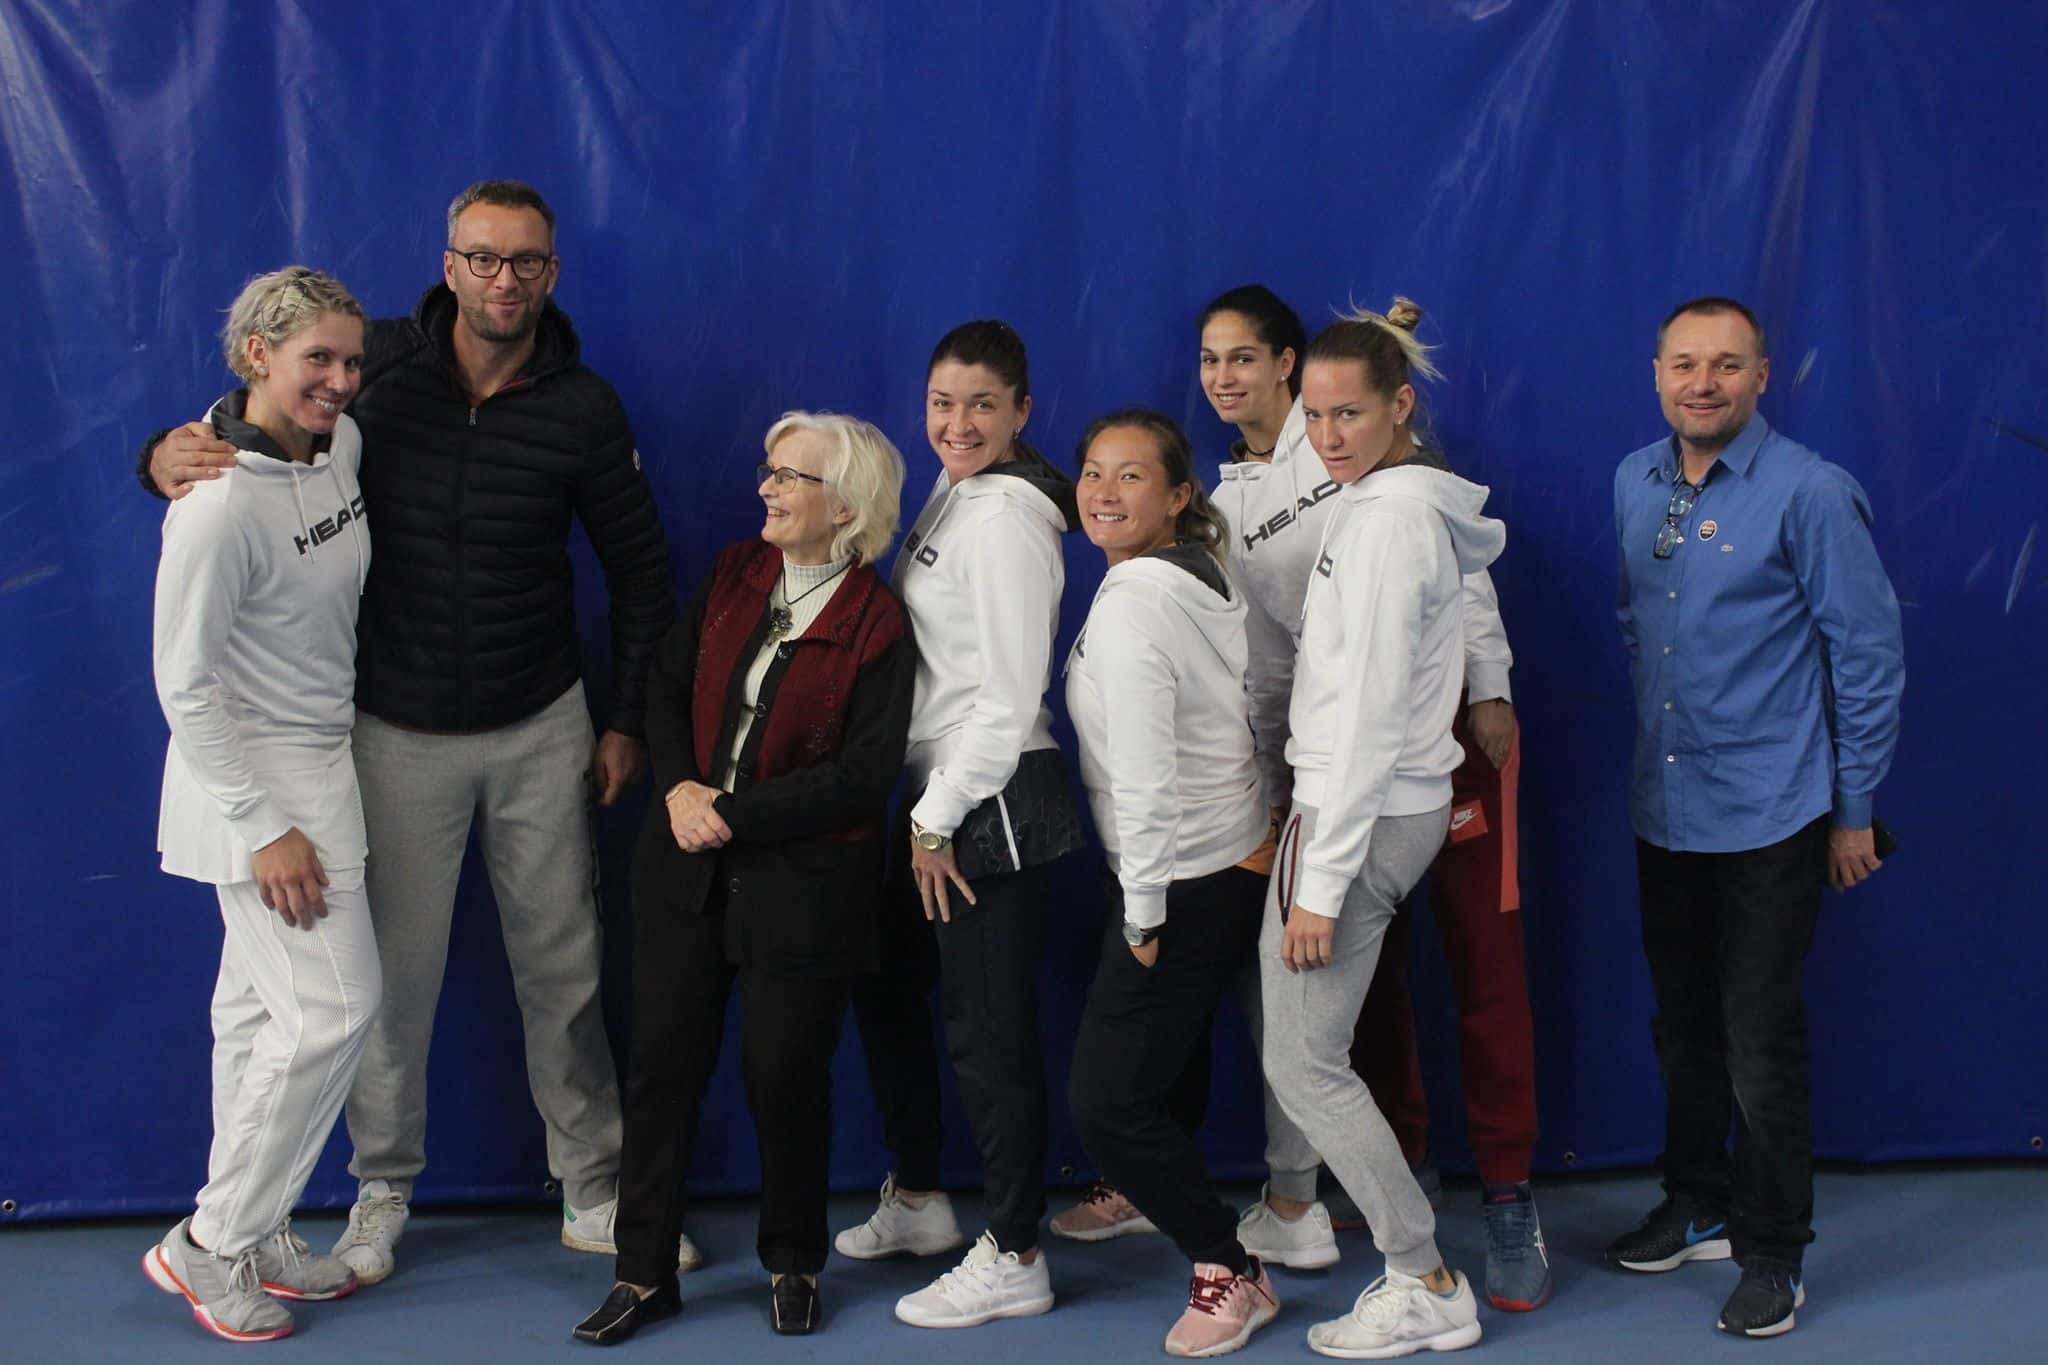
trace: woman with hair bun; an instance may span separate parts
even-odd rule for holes
[[[1007,323],[966,322],[941,338],[927,366],[926,431],[942,471],[897,556],[893,579],[917,629],[919,657],[907,763],[910,795],[901,867],[885,914],[883,970],[857,987],[854,1006],[895,1166],[872,1217],[836,1238],[841,1254],[861,1259],[947,1252],[964,1240],[939,1181],[939,1091],[927,999],[935,975],[940,983],[949,1053],[982,1159],[988,1227],[956,1268],[896,1304],[897,1318],[918,1327],[957,1328],[1050,1310],[1054,1293],[1039,1242],[1047,1145],[1046,1083],[1038,1033],[1038,979],[1056,859],[1082,846],[1081,828],[1045,701],[1064,578],[1060,536],[1075,525],[1073,481],[1022,440],[1031,402],[1025,344]]]
[[[1107,858],[1104,880],[1114,913],[1082,1021],[1069,1080],[1075,1127],[1103,1177],[1140,1216],[1167,1234],[1194,1266],[1187,1307],[1164,1341],[1168,1355],[1205,1357],[1237,1350],[1279,1310],[1269,1275],[1239,1241],[1235,1217],[1221,1199],[1172,1097],[1190,1061],[1208,1049],[1210,1021],[1255,955],[1263,877],[1244,865],[1269,832],[1246,718],[1244,602],[1223,568],[1225,525],[1195,476],[1188,440],[1168,417],[1146,409],[1124,409],[1095,421],[1081,440],[1078,499],[1083,529],[1109,563],[1067,665],[1067,700],[1079,743],[1082,776]]]
[[[1320,1353],[1352,1358],[1459,1349],[1480,1339],[1475,1297],[1463,1274],[1447,1270],[1435,1245],[1432,1209],[1388,1123],[1349,1063],[1356,1023],[1397,905],[1424,875],[1444,844],[1461,747],[1451,734],[1466,664],[1463,580],[1496,559],[1505,540],[1502,525],[1480,513],[1488,491],[1418,457],[1416,377],[1438,377],[1413,331],[1421,310],[1400,298],[1386,315],[1361,311],[1322,330],[1308,348],[1301,400],[1308,439],[1339,492],[1327,519],[1305,595],[1286,756],[1294,775],[1293,805],[1282,828],[1260,939],[1264,1068],[1278,1100],[1358,1206],[1387,1265],[1346,1316],[1311,1328],[1308,1344]]]
[[[154,675],[171,738],[165,762],[158,841],[164,872],[214,885],[225,931],[213,1000],[213,1142],[197,1207],[144,1256],[143,1269],[160,1289],[185,1297],[201,1326],[227,1341],[266,1341],[289,1335],[295,1324],[276,1299],[323,1300],[349,1295],[358,1285],[349,1267],[306,1246],[288,1220],[341,1109],[381,997],[381,970],[364,888],[366,837],[352,754],[357,614],[371,552],[358,483],[361,437],[344,410],[360,388],[365,313],[333,277],[297,265],[251,279],[231,306],[222,339],[228,365],[245,385],[217,402],[204,419],[236,452],[234,464],[167,508],[154,602]]]

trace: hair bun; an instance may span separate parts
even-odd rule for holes
[[[1405,331],[1414,332],[1423,316],[1423,309],[1412,300],[1404,296],[1396,296],[1384,315],[1388,323]]]

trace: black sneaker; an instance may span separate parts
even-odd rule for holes
[[[1771,1337],[1789,1332],[1795,1325],[1795,1309],[1804,1305],[1805,1297],[1799,1270],[1787,1263],[1752,1256],[1744,1263],[1740,1282],[1726,1302],[1718,1321],[1719,1328],[1725,1332],[1752,1337]]]
[[[1726,1260],[1732,1255],[1725,1214],[1704,1211],[1691,1202],[1667,1197],[1637,1228],[1611,1242],[1604,1253],[1606,1262],[1616,1268],[1645,1273],[1668,1272],[1692,1260]]]

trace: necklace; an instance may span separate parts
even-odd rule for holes
[[[779,640],[790,632],[794,625],[791,607],[833,582],[851,566],[850,560],[830,575],[794,598],[787,598],[783,580],[778,580],[777,588],[785,594],[784,601],[778,604],[771,602],[768,637],[770,642]]]

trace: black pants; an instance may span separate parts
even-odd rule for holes
[[[741,992],[743,1069],[749,1107],[755,1123],[762,1184],[757,1237],[758,1256],[770,1273],[819,1273],[828,1255],[827,1205],[831,1124],[831,1067],[850,993],[851,979],[788,977],[728,964],[723,948],[722,896],[704,914],[644,912],[635,916],[634,1031],[624,1101],[624,1130],[616,1234],[616,1278],[640,1285],[663,1286],[675,1277],[677,1244],[687,1207],[686,1178],[705,1094],[720,1052],[730,990],[737,977]]]
[[[1121,895],[1112,895],[1113,913],[1082,1020],[1070,1080],[1070,1100],[1078,1134],[1103,1176],[1170,1237],[1191,1262],[1221,1264],[1243,1274],[1249,1265],[1236,1234],[1237,1215],[1222,1202],[1195,1143],[1186,1111],[1189,1062],[1196,1054],[1207,1056],[1211,1023],[1223,998],[1239,986],[1246,965],[1256,957],[1265,877],[1235,867],[1204,877],[1174,882],[1167,893],[1168,917],[1154,966],[1139,964],[1121,935]]]
[[[1038,979],[1051,893],[1052,863],[972,881],[977,903],[969,906],[955,890],[949,919],[928,926],[926,940],[935,939],[948,1051],[982,1160],[988,1227],[1002,1251],[1029,1251],[1038,1243],[1037,1226],[1045,1211],[1044,1172],[1047,1150],[1047,1099],[1038,1023]],[[926,998],[930,960],[914,944],[923,913],[906,866],[895,879],[885,914],[883,971],[855,988],[856,1014],[887,1141],[897,1161],[897,1180],[907,1189],[929,1189],[938,1186],[938,1080]]]
[[[1658,1011],[1651,1027],[1667,1090],[1666,1144],[1662,1164],[1666,1193],[1728,1211],[1734,1255],[1774,1258],[1799,1265],[1812,1234],[1812,1139],[1809,1053],[1802,990],[1803,964],[1813,939],[1826,873],[1828,818],[1822,817],[1783,841],[1756,850],[1714,854],[1674,852],[1637,840],[1642,930]],[[1727,1143],[1732,1120],[1735,1135],[1732,1161]]]

